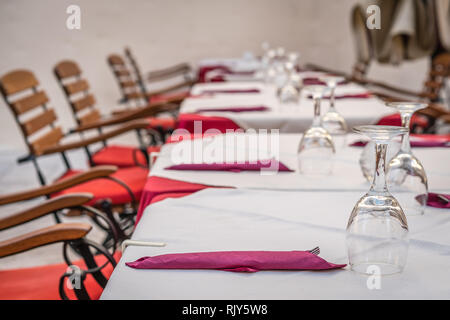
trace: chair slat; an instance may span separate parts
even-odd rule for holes
[[[132,74],[127,70],[122,69],[120,70],[114,70],[115,74],[120,77],[124,77],[129,76]]]
[[[79,118],[80,123],[81,125],[85,125],[99,121],[101,118],[101,116],[98,110],[92,110],[91,112]]]
[[[46,148],[53,146],[59,142],[63,137],[64,136],[62,131],[60,127],[56,127],[41,137],[37,139],[30,143],[33,153],[37,155],[41,155]]]
[[[110,54],[107,59],[111,66],[112,65],[125,65],[125,61],[120,56],[115,54]]]
[[[76,112],[80,111],[88,107],[94,106],[96,102],[96,101],[93,95],[90,94],[82,98],[72,102],[72,105]]]
[[[27,136],[31,135],[36,132],[48,125],[49,125],[54,122],[57,118],[55,113],[53,109],[48,109],[39,115],[29,120],[28,120],[21,124],[22,128]]]
[[[441,87],[442,86],[442,82],[436,81],[426,81],[425,83],[425,87],[430,88],[436,89]]]
[[[66,60],[57,64],[54,69],[57,76],[61,79],[69,78],[70,77],[77,76],[81,74],[81,70],[75,62],[67,60]]]
[[[31,95],[17,100],[12,103],[11,104],[16,115],[19,115],[31,110],[36,107],[40,106],[48,102],[49,100],[45,92],[44,91],[40,91]]]
[[[68,94],[74,94],[79,92],[86,91],[89,89],[89,85],[87,81],[83,79],[66,85],[64,85],[64,87]]]
[[[121,87],[125,88],[136,87],[137,85],[137,83],[133,81],[123,81],[125,82],[120,82]]]
[[[145,98],[144,97],[144,96],[141,92],[137,92],[135,91],[133,92],[125,93],[126,98],[130,100],[133,99]]]
[[[17,93],[21,91],[35,87],[39,85],[38,81],[32,72],[25,70],[17,70],[9,73],[0,78],[0,81],[2,89],[6,95],[11,95]]]

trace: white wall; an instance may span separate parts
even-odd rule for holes
[[[119,92],[106,62],[106,56],[113,52],[122,52],[124,46],[129,45],[133,50],[143,70],[161,67],[182,61],[195,62],[202,58],[240,56],[245,49],[259,53],[261,41],[266,40],[275,45],[279,45],[301,52],[303,61],[317,63],[349,72],[355,58],[349,22],[350,9],[357,0],[128,0],[39,0],[0,0],[0,38],[2,42],[0,50],[0,75],[16,68],[29,68],[37,75],[56,109],[63,127],[68,128],[74,125],[70,111],[52,73],[52,68],[57,61],[68,58],[78,61],[90,82],[99,104],[105,112],[118,101]],[[413,89],[420,89],[427,65],[426,61],[405,64],[401,68],[373,66],[368,76]],[[23,146],[20,134],[6,105],[0,101],[0,146]],[[65,23],[67,17],[66,9],[69,4],[79,4],[82,12],[82,29],[78,31],[66,30]]]

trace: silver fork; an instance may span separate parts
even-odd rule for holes
[[[318,247],[317,247],[313,248],[314,249],[307,251],[315,255],[319,255],[320,253],[320,248]]]

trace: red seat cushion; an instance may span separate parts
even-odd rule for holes
[[[377,124],[378,125],[399,126],[401,126],[401,119],[400,114],[396,113],[397,114],[392,114],[384,117],[379,120]],[[428,125],[428,122],[426,118],[420,115],[413,115],[411,119],[410,126],[410,128],[416,125],[417,126],[425,129]]]
[[[147,163],[145,157],[140,150],[135,147],[130,146],[116,145],[108,145],[97,152],[92,156],[92,160],[95,165],[114,165],[120,168],[136,166],[135,158],[139,165],[147,166]],[[159,152],[161,147],[159,146],[151,146],[147,148],[148,154],[152,152]]]
[[[189,91],[181,91],[183,92],[168,93],[152,95],[149,99],[149,103],[157,103],[166,101],[170,99],[184,99],[188,97],[190,93]]]
[[[0,300],[61,300],[58,289],[60,277],[65,273],[68,267],[65,263],[26,268],[7,270],[0,271]],[[86,279],[84,283],[91,299],[98,300],[103,290],[91,275],[87,275]],[[102,271],[105,277],[109,278],[113,270],[112,264],[108,264]],[[87,269],[83,260],[79,260],[73,263],[83,269]],[[99,265],[103,264],[107,259],[103,256],[97,256],[96,260]],[[66,288],[66,293],[70,299],[75,299],[75,294],[70,290]],[[114,256],[117,262],[121,256],[121,252],[116,252]]]
[[[59,195],[84,192],[92,193],[95,197],[87,204],[93,205],[98,201],[104,199],[110,199],[113,205],[119,205],[128,203],[132,200],[126,189],[117,183],[111,180],[102,178],[86,182],[64,190],[58,193],[52,194],[52,198]],[[140,200],[144,186],[147,180],[148,170],[140,167],[132,167],[128,168],[122,168],[117,171],[111,176],[118,179],[126,184],[132,191],[137,201]],[[58,180],[64,179],[81,172],[80,170],[69,170],[61,177]]]
[[[164,130],[174,130],[177,124],[177,120],[171,117],[149,117],[147,119],[149,123],[149,128],[161,128]]]

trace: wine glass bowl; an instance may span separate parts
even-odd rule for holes
[[[369,125],[356,127],[352,131],[368,136],[375,144],[376,160],[376,167],[372,184],[368,192],[357,202],[352,211],[347,226],[347,235],[346,239],[350,268],[358,273],[372,274],[375,267],[381,276],[401,272],[406,264],[407,255],[409,243],[408,238],[408,226],[406,217],[402,208],[397,199],[389,193],[385,175],[385,157],[388,144],[394,137],[406,134],[408,130],[402,127]]]

